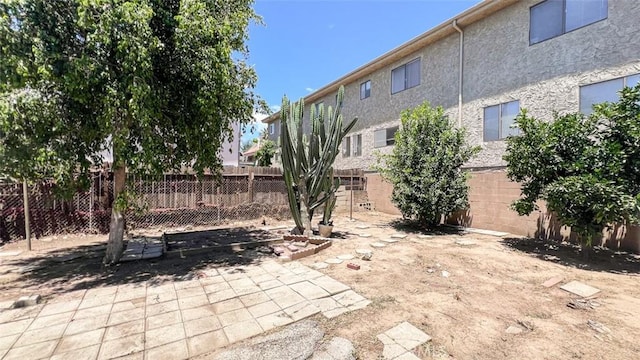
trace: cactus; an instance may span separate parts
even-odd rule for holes
[[[356,117],[343,128],[343,121],[341,111],[345,88],[341,86],[336,97],[336,105],[335,109],[329,106],[325,114],[324,106],[320,105],[317,111],[314,103],[311,107],[310,119],[311,123],[311,131],[308,137],[303,132],[304,99],[291,104],[287,97],[283,97],[281,109],[281,150],[283,173],[286,186],[290,209],[298,232],[309,234],[314,211],[325,204],[323,222],[328,222],[335,203],[335,194],[340,182],[333,178],[333,164],[340,150],[340,146],[343,138],[353,127],[357,121]]]

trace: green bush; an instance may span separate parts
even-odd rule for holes
[[[592,240],[608,226],[614,223],[638,223],[640,210],[640,87],[623,89],[619,102],[597,105],[592,115],[587,117],[579,113],[556,115],[554,121],[549,123],[531,117],[523,110],[516,120],[521,136],[507,138],[507,151],[504,158],[507,163],[507,175],[512,181],[520,182],[522,197],[511,206],[521,215],[528,215],[537,208],[537,200],[545,200],[550,211],[554,212],[563,225],[570,226],[580,239],[586,258],[592,245]]]
[[[466,144],[464,129],[453,128],[441,107],[432,108],[427,101],[414,109],[405,110],[401,115],[401,125],[395,136],[395,146],[390,154],[380,155],[376,168],[386,180],[393,185],[392,201],[399,209],[405,219],[418,220],[423,226],[432,227],[438,225],[443,217],[468,206],[468,192],[467,177],[461,166],[479,151],[479,147],[471,147]]]
[[[268,167],[272,165],[272,160],[275,154],[276,149],[275,148],[275,144],[273,141],[264,139],[259,149],[256,154],[257,162],[257,166]]]

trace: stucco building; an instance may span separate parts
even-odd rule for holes
[[[533,117],[551,120],[553,112],[590,112],[592,104],[617,99],[617,90],[640,82],[640,22],[640,0],[486,0],[477,5],[328,84],[305,98],[307,108],[314,103],[335,104],[334,96],[340,84],[345,86],[345,99],[342,111],[345,119],[359,118],[358,123],[343,144],[343,151],[336,161],[336,168],[357,168],[370,169],[376,160],[374,151],[387,152],[393,148],[393,135],[398,127],[400,112],[428,101],[435,106],[442,106],[452,123],[467,128],[469,142],[482,148],[481,153],[466,165],[474,170],[471,195],[472,209],[464,224],[531,235],[542,230],[539,219],[529,219],[534,223],[526,225],[507,205],[520,194],[517,184],[509,184],[503,173],[491,175],[491,184],[479,179],[488,171],[504,168],[505,137],[518,131],[511,127],[516,114],[525,107]],[[277,139],[280,130],[279,113],[265,119],[272,139]],[[375,200],[377,208],[391,206],[386,199]],[[482,183],[485,190],[473,186]]]

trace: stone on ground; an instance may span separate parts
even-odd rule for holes
[[[213,360],[239,360],[252,359],[271,360],[306,359],[312,356],[316,348],[317,344],[324,337],[324,332],[316,321],[306,320],[287,326],[283,330],[264,336],[259,336],[252,339],[243,344],[239,344],[226,351],[216,354]]]
[[[338,337],[334,337],[328,342],[322,344],[316,351],[311,358],[311,360],[355,360],[354,353],[355,349],[352,343],[348,340],[344,338]]]
[[[577,281],[572,281],[560,287],[562,289],[566,291],[582,297],[589,297],[596,294],[601,291],[598,289]]]

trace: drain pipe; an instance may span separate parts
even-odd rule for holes
[[[458,106],[458,127],[461,128],[462,126],[462,115],[463,93],[463,57],[464,33],[462,29],[458,26],[456,18],[452,23],[453,28],[460,33],[459,58],[459,83]]]

